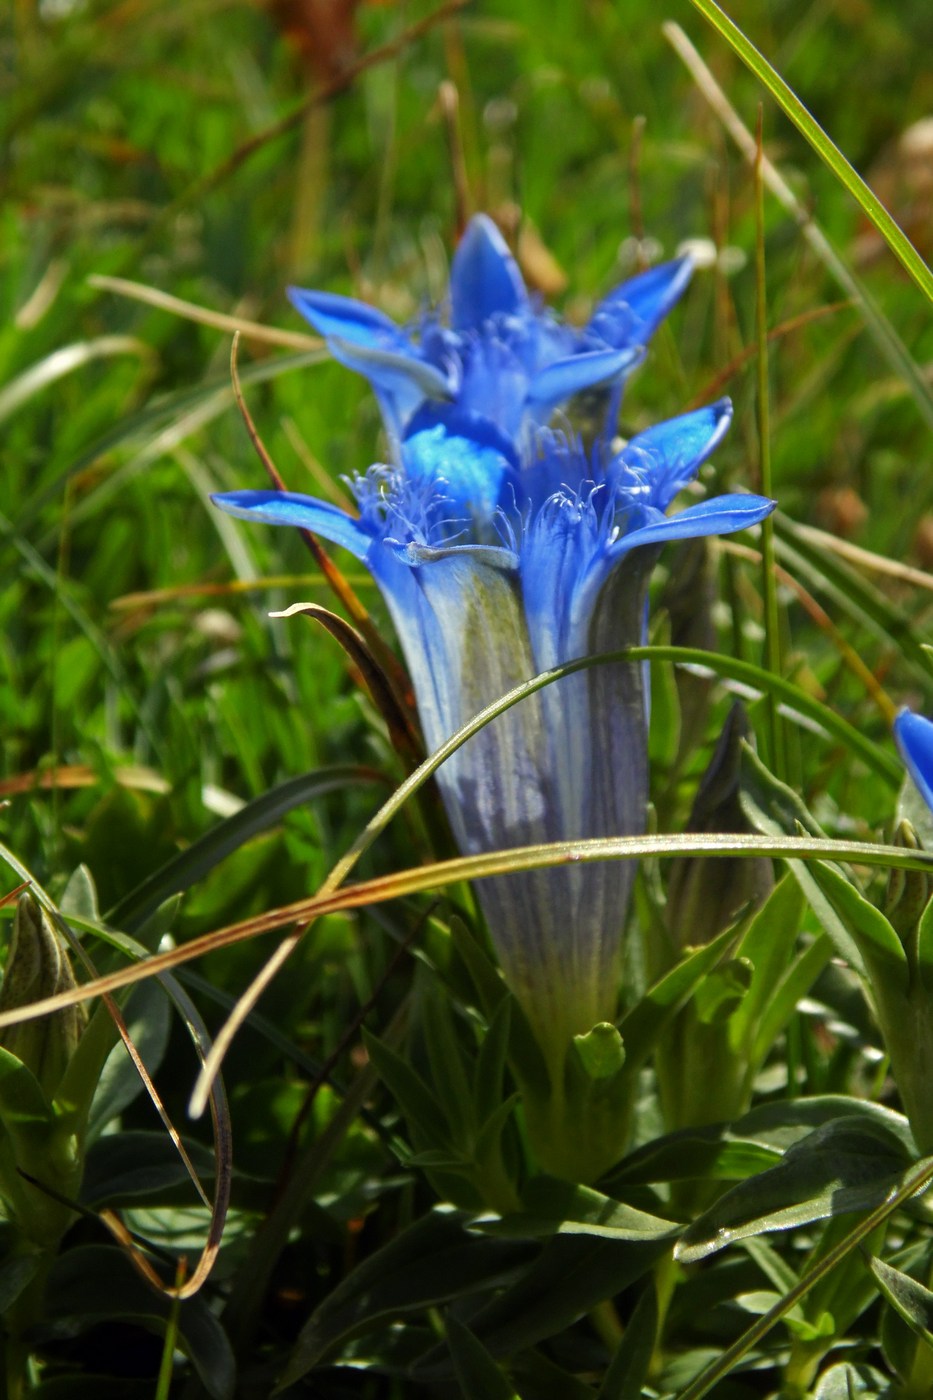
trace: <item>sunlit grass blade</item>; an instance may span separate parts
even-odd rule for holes
[[[0,393],[0,424],[33,397],[41,393],[57,380],[76,371],[96,359],[131,354],[139,358],[145,371],[151,372],[155,366],[155,354],[149,345],[135,338],[123,335],[110,335],[61,347],[7,383]]]
[[[18,509],[16,524],[21,533],[30,535],[42,510],[60,497],[66,482],[113,453],[117,448],[142,444],[133,460],[102,479],[100,485],[72,507],[69,518],[72,527],[98,507],[132,472],[142,470],[147,464],[233,406],[235,401],[232,388],[226,375],[208,379],[193,389],[187,387],[167,395],[155,403],[125,417],[52,478],[39,483],[35,491]],[[241,376],[243,383],[265,383],[282,373],[308,368],[327,360],[326,350],[314,350],[290,355],[284,355],[250,366]]]
[[[762,177],[767,187],[798,226],[805,240],[839,285],[858,308],[867,327],[888,363],[909,387],[913,398],[928,427],[933,428],[933,392],[923,373],[890,322],[830,243],[805,204],[795,193],[779,171],[768,159],[762,160]],[[663,26],[664,33],[688,67],[704,96],[751,166],[757,160],[757,146],[754,138],[690,40],[678,24],[668,21]]]
[[[731,19],[713,0],[690,0],[693,4],[725,40],[771,94],[789,118],[855,200],[867,218],[883,238],[921,291],[933,303],[933,274],[881,202],[784,80]]]
[[[423,865],[321,893],[201,936],[130,968],[121,969],[92,982],[0,1015],[0,1029],[133,984],[148,976],[161,974],[195,958],[292,925],[306,925],[321,916],[448,888],[463,882],[524,871],[613,860],[662,859],[697,855],[721,859],[765,857],[774,859],[845,862],[875,867],[933,872],[933,852],[910,850],[897,846],[823,838],[690,834],[608,838],[540,844]]]

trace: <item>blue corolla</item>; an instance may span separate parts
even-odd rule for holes
[[[933,722],[904,708],[898,715],[893,726],[896,743],[905,766],[928,805],[933,810]]]
[[[412,678],[426,741],[432,751],[479,710],[518,683],[561,663],[639,643],[643,639],[648,577],[661,546],[670,540],[736,531],[761,521],[775,504],[757,495],[731,494],[697,501],[673,516],[666,509],[721,440],[731,420],[731,405],[727,400],[652,427],[615,452],[600,444],[588,453],[573,436],[539,429],[521,466],[472,413],[415,432],[402,443],[397,463],[374,467],[351,483],[360,513],[355,516],[306,495],[273,491],[239,491],[213,497],[222,510],[247,519],[303,527],[349,550],[370,569],[387,602]],[[640,833],[643,829],[647,789],[646,696],[641,665],[614,661],[562,678],[494,720],[442,765],[437,776],[454,834],[464,854],[539,842]],[[615,1015],[620,938],[634,872],[631,861],[518,873],[482,880],[477,889],[505,975],[551,1061],[559,1064],[570,1038]]]
[[[508,453],[510,443],[522,450],[532,429],[548,422],[555,407],[583,391],[602,389],[603,417],[612,432],[625,376],[642,358],[646,343],[688,285],[693,267],[688,257],[670,261],[626,281],[601,301],[589,323],[582,329],[569,326],[529,295],[516,262],[493,221],[481,213],[471,220],[452,260],[447,321],[433,313],[424,316],[415,332],[404,330],[383,313],[360,301],[326,292],[291,289],[292,303],[327,340],[331,352],[340,362],[367,376],[375,392],[394,448],[406,437],[447,419],[451,410],[483,420],[486,437],[498,429],[500,447]]]

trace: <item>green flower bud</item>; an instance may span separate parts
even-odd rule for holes
[[[929,875],[924,871],[892,868],[889,873],[884,909],[884,914],[895,930],[906,948],[912,948],[920,918],[933,893]],[[922,850],[921,843],[911,822],[905,818],[900,821],[894,834],[893,845],[910,850]]]
[[[18,900],[0,993],[0,1012],[11,1011],[76,986],[68,955],[59,934],[47,913],[31,894],[25,892]],[[18,1058],[31,1072],[51,1101],[80,1037],[86,1020],[82,1006],[72,1006],[44,1017],[23,1022],[5,1029],[0,1035],[0,1046]]]
[[[769,858],[712,859],[701,857],[687,857],[672,863],[668,893],[667,920],[677,947],[705,945],[730,925],[746,905],[763,903],[773,886],[773,872]],[[742,706],[736,702],[730,712],[707,769],[700,783],[686,830],[697,833],[748,833],[752,830],[740,804],[741,745],[751,732]]]

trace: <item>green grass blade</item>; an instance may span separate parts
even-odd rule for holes
[[[769,91],[785,113],[853,198],[926,297],[933,303],[933,274],[878,198],[783,79],[714,0],[690,0],[693,4]]]

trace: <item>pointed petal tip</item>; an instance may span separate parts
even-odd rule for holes
[[[365,560],[374,536],[356,519],[334,505],[300,493],[271,490],[241,490],[210,495],[211,502],[226,513],[240,519],[295,527],[309,531],[347,549],[359,559]]]
[[[476,329],[496,314],[516,314],[528,305],[528,293],[519,267],[498,227],[488,215],[480,213],[472,217],[453,256],[450,278],[451,320],[454,331]]]
[[[626,374],[645,357],[644,346],[634,345],[615,349],[598,350],[580,353],[552,362],[532,377],[529,387],[527,400],[529,404],[545,409],[549,409],[583,391],[610,384]]]
[[[378,309],[356,299],[335,293],[289,286],[286,290],[288,298],[295,309],[323,336],[329,340],[339,337],[344,341],[360,348],[403,351],[409,347],[407,337],[391,319]]]
[[[649,544],[662,545],[670,541],[721,534],[734,534],[758,524],[770,515],[777,505],[775,500],[748,493],[734,493],[709,498],[671,516],[658,515],[654,520],[633,530],[627,535],[623,535],[611,549],[618,559],[632,550]]]

